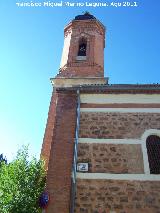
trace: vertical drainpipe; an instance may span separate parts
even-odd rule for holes
[[[74,152],[73,160],[72,171],[71,188],[71,200],[70,213],[74,213],[75,205],[76,189],[76,173],[77,161],[78,145],[79,130],[80,116],[80,92],[78,88],[77,93],[77,110],[76,115],[77,113],[76,120],[76,126],[75,135]]]

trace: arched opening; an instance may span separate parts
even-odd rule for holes
[[[81,38],[79,42],[78,55],[79,56],[86,56],[87,46],[87,42],[85,38]]]
[[[149,165],[150,169],[150,173],[153,174],[160,174],[160,137],[156,135],[152,135],[148,136],[148,137],[146,141],[146,144],[148,156]]]

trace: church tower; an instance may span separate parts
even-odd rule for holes
[[[74,20],[67,25],[64,30],[64,45],[61,62],[60,68],[60,72],[58,76],[69,77],[104,77],[104,58],[105,36],[105,28],[94,16],[87,13],[83,14],[85,15],[80,15],[76,16]]]
[[[47,207],[44,213],[155,213],[159,213],[160,205],[160,105],[160,85],[150,84],[108,84],[108,78],[104,78],[104,58],[105,36],[105,28],[102,23],[89,13],[77,16],[64,28],[64,44],[61,62],[59,72],[56,77],[51,79],[53,89],[46,128],[42,147],[41,156],[45,159],[47,175],[46,182],[46,191],[49,195],[50,199]]]
[[[59,72],[56,77],[51,79],[52,84],[54,88],[51,100],[47,123],[42,147],[41,156],[45,159],[47,172],[47,190],[50,196],[50,203],[46,211],[48,213],[66,213],[73,212],[74,201],[75,197],[75,183],[74,173],[76,169],[76,163],[77,159],[73,158],[77,155],[77,150],[75,147],[76,136],[78,138],[77,119],[78,114],[77,109],[79,106],[79,87],[85,85],[107,84],[107,78],[104,78],[104,58],[105,36],[105,28],[101,22],[97,20],[94,16],[86,12],[85,14],[76,16],[64,29],[64,44],[60,67]]]

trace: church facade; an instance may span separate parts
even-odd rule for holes
[[[50,200],[48,206],[45,211],[47,213],[154,213],[160,213],[160,86],[157,84],[136,84],[116,84],[110,85],[107,78],[104,77],[104,66],[105,28],[102,23],[89,13],[77,16],[64,28],[64,45],[59,72],[56,77],[51,79],[53,90],[42,148],[41,155],[46,160],[47,180],[46,190],[50,196]]]

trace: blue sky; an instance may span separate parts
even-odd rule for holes
[[[105,76],[109,77],[109,83],[155,83],[160,82],[160,12],[160,4],[159,0],[137,0],[137,7],[85,7],[22,7],[18,7],[15,3],[24,2],[31,2],[31,1],[7,0],[0,0],[0,153],[4,153],[10,161],[13,157],[13,153],[23,144],[30,144],[30,153],[39,156],[46,124],[48,111],[52,89],[49,79],[57,74],[59,67],[63,45],[63,32],[64,26],[76,16],[84,11],[88,11],[103,23],[107,29],[106,37],[105,60]],[[71,0],[70,2],[110,2],[125,2],[120,0],[118,1],[99,1],[93,0],[83,1]],[[43,0],[32,1],[34,3],[37,2],[43,4]],[[50,1],[51,2],[61,2],[59,1]],[[128,0],[130,3],[135,1]]]

